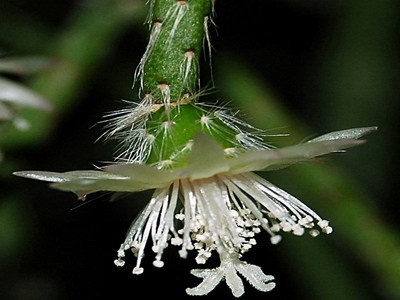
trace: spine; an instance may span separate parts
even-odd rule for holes
[[[212,0],[151,0],[150,5],[150,11],[148,19],[150,30],[149,43],[135,73],[135,82],[140,82],[139,97],[149,99],[152,103],[163,104],[167,107],[172,104],[189,102],[199,87],[199,61],[204,41],[208,41],[208,25],[212,8]]]

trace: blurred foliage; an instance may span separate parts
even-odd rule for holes
[[[295,195],[331,221],[335,230],[332,235],[315,239],[286,236],[280,245],[272,246],[260,236],[257,247],[245,258],[250,262],[262,263],[262,270],[277,277],[277,288],[266,295],[248,287],[243,298],[294,299],[381,299],[392,300],[400,298],[400,254],[398,204],[395,191],[398,160],[399,64],[399,3],[395,0],[325,0],[255,0],[248,6],[232,1],[216,1],[216,29],[212,31],[214,84],[217,90],[207,98],[229,103],[240,108],[249,122],[266,130],[269,143],[279,146],[295,143],[317,134],[348,128],[377,125],[380,130],[367,138],[368,143],[313,165],[301,165],[267,175],[269,180]],[[142,276],[132,276],[129,261],[123,269],[115,268],[113,261],[130,223],[148,198],[148,193],[139,193],[113,203],[107,202],[107,196],[91,200],[80,208],[73,195],[52,190],[44,184],[12,177],[11,171],[26,169],[62,171],[91,168],[92,164],[111,160],[115,144],[95,142],[102,132],[101,120],[105,113],[122,107],[121,99],[137,100],[135,91],[131,90],[134,70],[145,49],[147,36],[145,0],[37,1],[16,0],[0,3],[0,57],[45,57],[51,60],[50,65],[34,74],[7,77],[44,97],[55,107],[51,113],[28,109],[19,112],[31,125],[30,130],[22,131],[10,128],[2,132],[0,148],[6,153],[0,168],[0,293],[3,300],[90,299],[118,298],[145,292],[148,297],[168,295],[186,299],[184,289],[198,283],[188,272],[193,266],[191,260],[182,261],[174,250],[166,254],[166,267],[156,270],[149,261]],[[207,299],[231,295],[226,287],[220,286]],[[210,76],[208,62],[204,61],[202,84],[207,86]],[[281,133],[291,134],[287,137],[273,136]]]
[[[42,57],[10,57],[6,58],[0,58],[0,145],[3,144],[3,139],[6,132],[10,130],[10,126],[14,126],[15,129],[22,131],[29,130],[30,125],[28,121],[20,116],[20,111],[25,108],[29,108],[37,110],[48,111],[52,110],[52,105],[48,102],[39,94],[21,84],[7,78],[5,76],[15,76],[20,77],[27,76],[44,69],[50,64],[49,59]],[[2,151],[0,148],[0,163],[3,159]]]

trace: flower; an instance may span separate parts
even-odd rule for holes
[[[92,170],[74,171],[62,173],[43,171],[18,171],[14,175],[50,182],[52,187],[65,191],[73,191],[83,200],[86,195],[100,191],[123,192],[134,192],[151,189],[155,189],[151,199],[132,224],[124,241],[120,246],[115,264],[123,267],[126,250],[131,250],[138,259],[132,273],[139,274],[143,273],[142,261],[149,245],[154,253],[154,266],[161,267],[165,264],[162,259],[164,250],[170,245],[179,247],[179,256],[186,259],[188,251],[196,251],[196,264],[205,264],[210,256],[217,252],[221,262],[220,267],[214,269],[192,270],[192,274],[204,280],[197,287],[186,290],[189,295],[206,295],[224,279],[236,298],[244,293],[243,283],[237,272],[256,288],[262,291],[271,291],[275,285],[273,276],[264,274],[260,267],[241,261],[242,256],[256,244],[256,235],[263,229],[269,233],[271,243],[276,244],[280,241],[282,232],[290,232],[296,235],[303,235],[307,230],[313,237],[322,232],[328,234],[332,232],[329,223],[296,198],[259,176],[254,171],[269,171],[283,168],[298,162],[307,161],[319,156],[343,150],[364,143],[359,138],[373,131],[376,127],[357,128],[329,133],[298,145],[277,149],[258,142],[257,136],[240,129],[236,117],[227,117],[218,109],[205,110],[196,106],[181,106],[157,115],[153,112],[147,114],[141,128],[135,127],[134,137],[142,141],[148,138],[149,149],[140,148],[142,161],[123,161]],[[118,127],[128,121],[126,117],[117,118]],[[140,145],[131,145],[132,149],[137,149]]]
[[[240,277],[235,273],[237,272],[246,278],[252,286],[261,291],[271,291],[275,286],[273,275],[265,275],[262,271],[260,267],[243,262],[239,259],[237,254],[234,253],[223,259],[220,267],[211,270],[207,269],[205,270],[195,269],[190,272],[198,278],[203,278],[203,282],[195,288],[189,288],[185,291],[190,295],[205,295],[214,289],[219,283],[219,282],[225,278],[227,284],[231,289],[234,296],[239,297],[244,294],[244,287]]]

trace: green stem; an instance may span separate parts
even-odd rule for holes
[[[137,76],[140,76],[141,84],[141,90],[144,94],[152,96],[152,100],[157,103],[164,103],[177,102],[188,96],[193,95],[196,91],[199,74],[199,59],[204,38],[207,33],[207,25],[209,16],[211,9],[211,0],[188,0],[184,1],[170,0],[154,0],[150,11],[149,22],[151,26],[151,32],[148,46],[141,62],[138,68]]]

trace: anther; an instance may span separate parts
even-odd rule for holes
[[[160,260],[155,260],[154,262],[153,260],[153,264],[155,267],[162,268],[164,266],[164,262]]]

